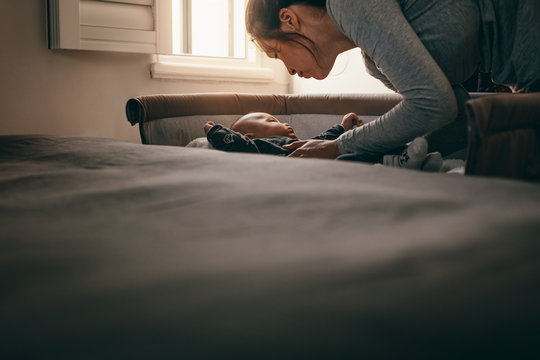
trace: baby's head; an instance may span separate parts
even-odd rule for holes
[[[286,123],[282,123],[277,119],[271,115],[266,113],[257,112],[247,114],[238,119],[237,121],[232,124],[231,129],[232,130],[240,133],[251,138],[262,138],[276,135],[289,137],[294,139],[298,138],[290,125]]]

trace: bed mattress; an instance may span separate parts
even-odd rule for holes
[[[37,136],[1,136],[0,141],[0,257],[2,291],[0,297],[1,349],[6,358],[169,358],[196,359],[219,358],[280,359],[424,358],[431,359],[523,358],[540,354],[540,185],[518,181],[423,172],[331,160],[296,159],[257,154],[234,154],[204,149],[136,144],[107,139]]]

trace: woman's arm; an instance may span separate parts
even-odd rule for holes
[[[338,147],[337,140],[302,140],[283,146],[286,150],[295,150],[288,156],[293,157],[306,157],[319,158],[334,159],[341,155]]]
[[[397,0],[328,0],[329,14],[342,32],[364,51],[366,55],[403,97],[403,101],[377,120],[344,134],[337,140],[340,153],[360,152],[364,150],[375,152],[386,152],[410,141],[414,138],[432,131],[454,120],[457,113],[456,100],[451,86],[445,75],[423,44],[406,19]]]
[[[369,75],[370,75],[381,81],[385,86],[393,91],[397,91],[394,87],[386,77],[381,72],[377,67],[371,58],[362,50],[362,54],[364,61],[365,68]]]

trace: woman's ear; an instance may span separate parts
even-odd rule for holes
[[[281,24],[281,28],[283,31],[290,32],[297,32],[299,29],[299,20],[297,15],[294,11],[289,8],[282,8],[279,12],[279,17]]]

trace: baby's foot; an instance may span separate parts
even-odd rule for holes
[[[426,139],[422,137],[418,137],[412,141],[404,151],[399,155],[387,155],[383,156],[383,163],[385,166],[398,167],[412,169],[420,169],[425,158],[426,158],[428,146]]]
[[[446,159],[448,160],[444,160],[440,171],[446,173],[450,172],[455,173],[462,173],[464,170],[465,163],[463,160],[457,159]]]
[[[438,152],[428,153],[427,155],[421,166],[422,171],[433,172],[438,172],[440,171],[443,164],[443,162],[442,155]]]

